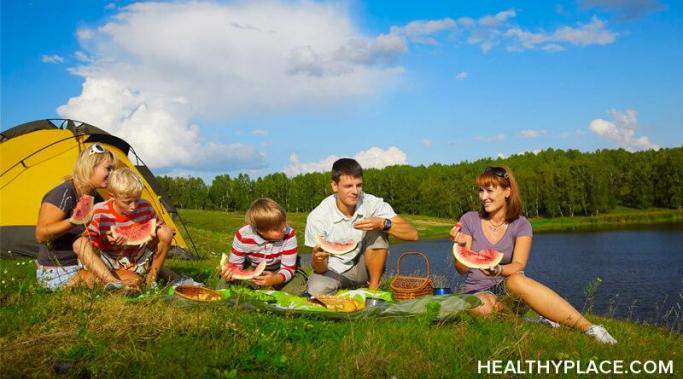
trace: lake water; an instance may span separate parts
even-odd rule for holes
[[[598,276],[603,280],[594,295],[592,313],[665,325],[671,324],[676,315],[672,314],[665,320],[665,314],[673,308],[683,312],[683,223],[641,227],[637,230],[620,230],[568,233],[541,233],[534,236],[532,249],[526,271],[526,275],[545,284],[570,301],[577,309],[582,310],[587,301],[583,289]],[[455,290],[462,285],[464,277],[458,275],[453,266],[452,243],[446,239],[399,243],[391,246],[387,269],[390,274],[396,273],[396,260],[403,252],[416,251],[425,253],[429,258],[436,283],[443,282]],[[408,274],[424,271],[424,261],[418,257],[405,257],[401,263],[401,273]]]

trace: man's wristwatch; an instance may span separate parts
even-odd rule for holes
[[[384,220],[383,231],[387,231],[392,227],[392,223],[391,219],[387,218],[385,219]]]

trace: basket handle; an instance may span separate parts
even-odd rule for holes
[[[400,267],[401,261],[402,260],[404,256],[411,255],[417,255],[422,257],[425,261],[427,276],[427,277],[431,277],[430,266],[429,260],[425,254],[418,252],[406,252],[402,254],[401,254],[397,260],[397,275],[401,273]]]

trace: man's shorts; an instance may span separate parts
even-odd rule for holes
[[[329,270],[323,274],[319,274],[314,272],[308,277],[308,292],[314,296],[332,294],[340,289],[366,286],[369,279],[367,268],[365,264],[365,251],[368,249],[388,249],[388,235],[384,232],[375,231],[367,233],[363,241],[363,253],[359,254],[357,262],[348,270],[340,274],[334,271]]]
[[[41,265],[36,262],[36,278],[38,283],[47,289],[54,290],[64,287],[79,270],[79,265],[65,266],[45,266]]]

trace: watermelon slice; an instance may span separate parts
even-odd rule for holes
[[[317,236],[316,239],[317,242],[323,250],[333,255],[341,255],[346,254],[352,251],[357,247],[358,243],[357,241],[349,240],[345,242],[331,242],[324,239],[323,237]]]
[[[221,257],[220,266],[226,270],[232,272],[232,279],[243,280],[248,280],[252,279],[261,275],[266,268],[266,262],[262,261],[258,264],[254,270],[246,270],[236,265],[230,263],[227,255],[224,252]]]
[[[493,249],[485,249],[478,252],[475,252],[464,247],[456,243],[453,247],[453,254],[456,260],[469,268],[478,269],[486,269],[499,264],[503,258],[503,254]]]
[[[121,226],[116,225],[111,228],[112,236],[114,238],[123,237],[126,241],[126,245],[132,246],[136,246],[144,244],[151,240],[154,236],[153,232],[156,230],[157,224],[157,219],[151,219],[144,223],[137,223]]]
[[[83,225],[86,224],[91,220],[94,207],[94,197],[86,194],[87,195],[82,195],[72,212],[70,219],[71,224]]]

